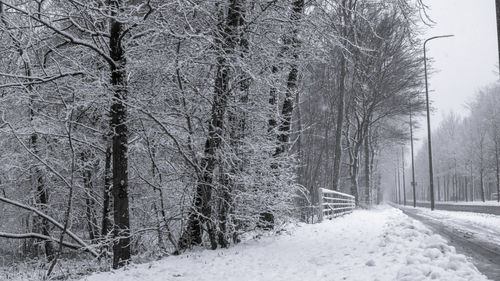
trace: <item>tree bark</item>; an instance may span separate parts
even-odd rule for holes
[[[230,0],[226,21],[221,17],[221,21],[219,35],[215,39],[217,45],[221,52],[217,59],[217,63],[215,79],[214,95],[207,139],[205,143],[204,156],[200,162],[203,169],[201,177],[198,180],[192,208],[188,216],[187,226],[178,242],[178,249],[177,253],[193,245],[198,245],[202,243],[202,231],[204,223],[208,234],[212,249],[216,249],[217,245],[215,229],[211,219],[212,215],[212,209],[211,202],[214,177],[213,173],[217,163],[216,154],[220,147],[224,133],[224,117],[227,110],[227,106],[228,100],[231,95],[231,90],[229,86],[229,82],[231,73],[231,66],[228,60],[228,56],[234,53],[237,41],[238,34],[238,27],[243,21],[241,11],[243,0]]]
[[[86,162],[89,160],[88,154],[89,156],[89,151],[84,151],[86,152],[82,152],[80,156],[82,161],[83,169],[82,175],[84,187],[86,195],[85,202],[87,225],[89,234],[89,238],[93,243],[98,237],[99,239],[99,234],[96,214],[95,213],[95,203],[93,193],[92,171],[90,167],[89,168]]]
[[[370,178],[371,174],[370,167],[370,146],[369,142],[370,142],[369,138],[369,134],[368,133],[365,137],[364,146],[364,160],[365,180],[365,202],[367,205],[371,205],[370,191],[370,187],[371,183],[370,184],[371,179]]]
[[[294,101],[298,85],[298,69],[299,51],[301,44],[299,38],[299,26],[304,10],[304,0],[295,0],[292,4],[292,11],[290,16],[290,20],[292,24],[292,29],[290,38],[285,40],[285,44],[291,51],[291,68],[288,75],[287,82],[287,86],[281,114],[281,122],[279,128],[278,140],[279,144],[275,152],[275,156],[279,155],[287,151],[290,137],[292,116],[294,105]]]
[[[480,182],[481,201],[485,202],[485,198],[484,181],[484,168],[483,157],[484,159],[483,150],[483,139],[481,139],[480,144],[480,152],[479,150],[480,156],[479,154],[480,160],[479,166]]]
[[[106,138],[107,145],[105,155],[104,181],[103,202],[102,212],[101,231],[101,237],[104,238],[108,236],[111,223],[109,216],[110,214],[110,199],[112,190],[112,186],[111,182],[112,178],[111,171],[111,162],[112,154],[111,147],[108,140]]]
[[[438,202],[442,201],[441,200],[441,193],[440,178],[442,177],[438,176],[436,177],[437,181],[437,188]]]
[[[116,239],[113,248],[113,268],[117,269],[129,263],[131,257],[130,240],[129,198],[128,189],[128,136],[126,103],[128,92],[125,52],[121,42],[123,31],[123,27],[121,22],[117,18],[122,8],[123,0],[110,0],[111,13],[110,24],[110,41],[109,43],[110,55],[114,62],[111,66],[111,81],[113,92],[113,103],[111,106],[111,128],[113,132],[112,143],[112,176],[113,188],[112,190],[114,206],[114,229],[113,233]]]
[[[346,67],[346,61],[345,56],[341,55],[339,65],[340,69],[338,93],[338,97],[337,114],[335,134],[334,162],[333,167],[333,190],[339,190],[340,178],[341,172],[342,150],[343,150],[342,143],[342,133],[344,121],[345,109],[345,89]]]

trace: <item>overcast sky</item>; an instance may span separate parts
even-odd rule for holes
[[[431,115],[431,128],[437,128],[444,115],[451,111],[456,112],[464,116],[468,115],[468,111],[465,106],[473,97],[478,90],[498,80],[498,60],[495,9],[495,0],[423,0],[430,8],[429,15],[437,23],[431,28],[425,28],[425,38],[438,35],[452,34],[456,37],[433,40],[427,44],[427,53],[434,61],[432,65],[434,71],[429,80],[430,97],[435,110]],[[426,135],[425,119],[421,120],[422,127],[418,131],[416,135],[420,138]],[[421,141],[417,143],[417,147],[421,146]]]

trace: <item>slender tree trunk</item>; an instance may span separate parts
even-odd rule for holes
[[[231,67],[227,56],[234,53],[238,35],[238,27],[243,21],[241,10],[242,1],[238,0],[230,0],[226,20],[220,15],[220,37],[215,38],[216,45],[220,48],[220,53],[217,59],[215,80],[214,95],[209,126],[208,135],[205,145],[204,156],[200,163],[203,169],[201,177],[198,181],[194,198],[193,206],[189,214],[187,225],[178,243],[178,252],[184,250],[192,245],[198,245],[202,243],[202,231],[204,223],[208,234],[212,249],[217,249],[217,243],[215,229],[211,219],[212,215],[212,209],[211,202],[214,177],[213,173],[217,164],[216,153],[221,145],[224,132],[224,117],[226,113],[228,100],[231,94],[229,82],[231,73]]]
[[[284,41],[290,41],[285,43],[291,48],[291,68],[287,80],[287,87],[285,93],[285,98],[283,104],[281,115],[282,120],[279,127],[279,131],[278,140],[279,144],[274,155],[276,156],[287,151],[291,130],[291,123],[294,106],[294,101],[298,86],[298,70],[299,50],[301,46],[299,38],[299,31],[300,23],[304,10],[304,0],[295,0],[292,4],[292,10],[290,20],[292,23],[292,27],[291,36]]]
[[[371,182],[370,175],[370,148],[369,141],[370,143],[369,137],[370,137],[368,132],[366,133],[364,144],[364,159],[365,179],[365,202],[367,205],[371,205],[370,194],[370,180]]]
[[[484,165],[483,160],[484,162],[483,147],[483,139],[481,139],[480,144],[480,149],[479,153],[480,153],[479,157],[480,157],[479,169],[480,177],[480,191],[481,199],[484,203],[485,202],[485,198],[484,179]]]
[[[397,202],[399,205],[398,197],[398,193],[397,176],[397,168],[395,168],[394,171],[394,191],[395,189],[394,198],[394,202]]]
[[[479,174],[480,178],[480,185],[481,199],[484,203],[485,202],[485,198],[484,181],[484,172],[482,167],[480,167],[480,172],[479,170],[480,176]]]
[[[360,167],[359,168],[360,162],[360,151],[361,147],[360,143],[354,144],[354,148],[349,148],[349,152],[350,164],[349,172],[351,183],[351,195],[355,197],[355,202],[356,206],[358,206],[360,201],[359,194],[359,184],[358,179]],[[363,139],[362,141],[361,139],[361,145],[362,143]]]
[[[469,202],[469,197],[468,186],[469,184],[467,180],[467,174],[465,174],[464,177],[464,188],[465,202]],[[464,168],[467,169],[467,167]]]
[[[455,201],[458,202],[459,198],[459,184],[457,175],[456,166],[456,159],[455,161],[455,165],[454,176],[455,192]]]
[[[398,154],[396,154],[397,158],[397,178],[398,194],[398,204],[401,204],[401,186],[400,173],[399,158]]]
[[[345,81],[347,73],[346,72],[346,61],[345,57],[341,54],[339,66],[340,70],[338,92],[337,116],[336,120],[335,139],[334,157],[333,174],[333,189],[338,190],[339,188],[341,171],[342,151],[343,150],[342,143],[342,133],[344,121],[345,109]]]
[[[470,171],[471,179],[471,201],[474,201],[475,195],[475,180],[474,180],[472,164],[471,165]]]
[[[438,176],[437,176],[437,188],[438,202],[441,201],[441,194],[440,179],[442,177]]]
[[[248,115],[244,112],[239,112],[237,109],[241,107],[245,107],[249,101],[250,77],[240,68],[235,69],[236,75],[241,76],[237,93],[233,96],[235,101],[238,105],[228,109],[228,116],[230,143],[231,148],[233,152],[237,157],[231,162],[228,173],[233,175],[243,170],[243,162],[239,159],[246,157],[242,153],[241,147],[244,145],[243,140],[246,134],[247,128],[247,121]],[[233,199],[232,194],[236,187],[234,182],[227,173],[221,174],[223,184],[221,197],[219,200],[219,221],[218,242],[221,247],[225,248],[229,247],[229,243],[231,236],[233,241],[239,241],[238,235],[233,226],[236,222],[232,222],[233,204]],[[239,55],[243,60],[248,54],[249,48],[248,35],[243,27],[246,23],[246,2],[241,0],[236,8],[238,15],[238,22],[235,27],[237,34],[237,46],[240,48]]]
[[[81,153],[80,157],[82,161],[82,165],[84,166],[82,174],[83,181],[84,187],[86,194],[85,202],[86,212],[87,226],[89,234],[89,239],[94,243],[98,237],[99,239],[99,234],[96,214],[95,213],[95,203],[92,178],[92,171],[90,167],[88,167],[87,162],[89,159],[88,154],[90,153],[87,151]]]
[[[104,180],[103,203],[102,211],[101,232],[101,238],[105,238],[108,236],[111,224],[110,217],[109,218],[110,212],[110,200],[112,188],[111,179],[112,181],[111,166],[112,155],[110,142],[106,139],[107,146],[106,148],[105,157]]]
[[[47,188],[44,182],[44,178],[43,173],[36,165],[34,171],[34,183],[36,186],[36,202],[40,207],[41,211],[47,212],[48,202],[49,196]],[[31,92],[35,91],[31,85],[27,87],[28,93],[30,97],[29,103],[30,117],[30,122],[33,124],[35,116],[35,106],[34,102],[35,98],[34,94]],[[38,225],[39,229],[44,236],[51,236],[49,231],[50,227],[49,223],[46,219],[37,217],[36,220],[35,225]],[[55,252],[54,247],[52,242],[47,239],[44,243],[45,253],[48,260],[52,260],[55,256]],[[32,132],[30,139],[30,145],[32,150],[34,154],[39,155],[38,142],[38,136],[36,132]],[[25,72],[27,77],[31,77],[32,73],[30,64],[26,61],[24,61]],[[21,52],[21,56],[23,55]]]

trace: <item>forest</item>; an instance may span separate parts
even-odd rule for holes
[[[79,264],[68,260],[88,261],[90,271],[116,269],[132,263],[179,254],[196,247],[213,249],[228,248],[256,229],[278,232],[289,221],[314,222],[317,218],[318,188],[327,188],[355,195],[357,205],[366,208],[383,201],[380,161],[383,155],[409,140],[409,122],[424,113],[422,46],[418,24],[427,17],[421,1],[389,0],[1,0],[0,11],[0,253],[9,265],[20,264],[38,269],[46,279],[54,275],[57,268]],[[469,170],[474,172],[476,191],[469,196],[489,196],[487,182],[494,173],[498,181],[498,138],[495,89],[485,90],[471,106],[472,117],[461,120],[451,115],[434,139],[443,144],[438,168],[443,201],[467,197],[467,192],[452,191],[452,181],[457,190],[466,190]],[[418,154],[416,161],[424,162],[424,154]],[[488,168],[496,161],[496,172]]]

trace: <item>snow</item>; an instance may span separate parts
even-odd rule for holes
[[[404,215],[400,210],[387,206],[372,210],[357,210],[346,216],[314,225],[299,224],[285,234],[246,241],[229,249],[196,251],[170,257],[148,264],[132,265],[125,269],[92,275],[81,281],[123,281],[218,280],[270,280],[274,281],[317,280],[385,281],[392,280],[410,281],[423,280],[471,280],[476,281],[487,280],[464,255],[459,254],[441,237],[432,233],[426,226]]]
[[[470,236],[474,236],[474,239],[479,239],[484,241],[488,241],[493,243],[500,244],[500,216],[490,214],[467,212],[447,211],[437,210],[431,211],[426,208],[415,208],[418,210],[419,214],[435,220],[439,220],[443,224],[447,225],[464,233],[468,233]]]
[[[460,202],[451,202],[449,201],[445,202],[441,201],[435,203],[437,204],[444,205],[458,205],[477,206],[499,206],[500,208],[500,203],[495,200],[489,200],[484,202],[480,201],[476,201]],[[428,201],[417,201],[417,203],[431,203]],[[412,204],[411,201],[409,201],[409,204]]]

